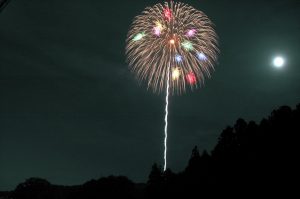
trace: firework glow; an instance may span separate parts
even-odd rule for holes
[[[166,91],[165,129],[165,143],[164,160],[165,162],[164,169],[166,169],[167,142],[168,108],[169,94],[181,94],[186,92],[187,88],[194,90],[200,87],[204,82],[205,77],[210,77],[217,59],[218,49],[217,36],[213,28],[213,25],[209,18],[202,12],[184,3],[170,1],[163,4],[157,4],[152,7],[147,7],[140,15],[135,18],[129,31],[126,43],[126,54],[130,69],[140,82],[145,82],[148,88],[158,93]]]

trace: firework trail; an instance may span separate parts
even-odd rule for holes
[[[168,126],[168,113],[169,97],[169,67],[168,69],[167,80],[166,96],[165,115],[165,126],[164,131],[165,135],[164,142],[164,171],[166,170],[167,166],[167,140],[168,136],[167,132]]]
[[[136,16],[129,31],[126,43],[126,54],[130,69],[140,83],[147,83],[147,88],[159,93],[166,90],[165,123],[164,134],[165,132],[164,147],[164,170],[166,170],[167,161],[168,113],[169,95],[185,93],[187,88],[193,90],[200,87],[204,82],[205,77],[210,77],[217,59],[218,49],[217,36],[213,28],[213,25],[209,18],[202,12],[186,4],[178,2],[170,1],[163,4],[157,4],[152,7],[147,7],[140,16]]]

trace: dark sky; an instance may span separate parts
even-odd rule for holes
[[[162,1],[128,0],[110,1],[88,0],[26,0],[12,0],[0,15],[0,190],[11,190],[19,183],[30,177],[40,177],[48,179],[52,183],[68,185],[82,183],[90,179],[112,174],[125,175],[137,182],[146,181],[151,165],[155,162],[162,164],[163,142],[164,95],[153,94],[138,84],[128,69],[125,59],[124,52],[126,35],[133,17],[138,14],[146,7]],[[271,110],[281,105],[289,105],[293,107],[300,102],[300,22],[300,0],[190,0],[184,1],[205,12],[216,25],[216,30],[220,38],[220,54],[219,63],[213,76],[202,89],[179,96],[172,97],[170,101],[168,165],[175,171],[181,171],[187,163],[193,145],[198,145],[201,150],[206,149],[211,150],[216,143],[218,136],[226,125],[231,125],[240,117],[250,120],[258,121],[269,114]],[[272,59],[279,54],[286,58],[286,67],[279,69],[272,67]]]

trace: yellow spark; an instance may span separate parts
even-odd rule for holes
[[[180,69],[177,67],[173,69],[172,72],[172,80],[174,81],[179,79],[180,75]]]
[[[157,28],[161,30],[165,29],[164,28],[162,24],[160,23],[162,22],[156,21],[155,23]]]

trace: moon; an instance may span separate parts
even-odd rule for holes
[[[280,56],[278,56],[273,59],[273,63],[274,67],[278,68],[282,68],[284,66],[285,62],[284,58]]]

